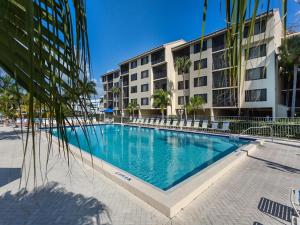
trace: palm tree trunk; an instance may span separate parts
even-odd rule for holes
[[[289,97],[290,90],[289,92],[290,86],[291,77],[289,73],[288,78],[287,86],[286,99],[286,105],[289,106],[289,99],[290,95]]]
[[[291,116],[293,119],[295,114],[296,96],[296,92],[297,78],[298,66],[296,63],[294,66],[294,73],[293,86],[292,101]]]
[[[164,109],[161,109],[162,116],[162,120],[164,120]]]
[[[194,114],[194,123],[195,121],[195,110],[193,110]]]

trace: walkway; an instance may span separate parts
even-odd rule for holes
[[[22,145],[20,137],[12,129],[0,127],[0,224],[8,225],[23,224],[50,224],[81,224],[148,225],[159,224],[166,225],[227,224],[245,225],[289,224],[293,212],[289,200],[289,195],[291,187],[300,188],[300,143],[292,142],[280,144],[276,143],[268,143],[263,147],[256,151],[235,167],[178,214],[171,220],[160,213],[122,188],[88,167],[83,167],[81,163],[71,158],[70,163],[70,169],[68,169],[67,161],[55,151],[50,156],[47,179],[41,178],[40,174],[45,175],[45,165],[37,166],[42,172],[37,174],[38,189],[32,191],[33,186],[32,179],[29,180],[27,191],[19,189],[20,169],[22,162]],[[45,161],[47,145],[43,141],[40,156]],[[47,186],[41,187],[43,179],[47,181]]]

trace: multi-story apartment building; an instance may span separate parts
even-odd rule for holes
[[[187,42],[180,40],[163,45],[120,63],[119,69],[102,75],[105,93],[104,102],[105,107],[109,107],[117,109],[126,108],[129,102],[135,101],[140,105],[140,115],[160,114],[158,110],[153,108],[151,96],[156,89],[172,90],[171,106],[167,110],[168,115],[177,115],[183,112],[184,97],[188,103],[190,97],[199,95],[205,99],[204,114],[213,116],[226,115],[237,115],[238,111],[241,115],[270,116],[286,116],[288,108],[282,104],[280,77],[278,73],[278,48],[281,44],[283,33],[282,25],[278,9],[274,10],[267,15],[263,14],[257,17],[253,36],[248,39],[248,26],[246,25],[244,33],[241,38],[243,45],[241,65],[238,77],[233,75],[232,68],[226,59],[226,52],[230,50],[226,45],[226,28],[204,36],[201,52],[200,39]],[[191,62],[190,70],[183,74],[178,74],[175,68],[175,61],[177,57],[188,57]],[[119,85],[121,91],[117,96],[115,102],[110,88]],[[245,49],[250,50],[246,61]]]

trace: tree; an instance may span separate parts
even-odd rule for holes
[[[159,89],[154,92],[154,94],[150,97],[154,99],[153,103],[153,107],[157,108],[161,108],[160,109],[162,115],[162,119],[164,119],[164,111],[167,107],[171,105],[171,98],[170,100],[171,93],[170,91],[166,91],[162,89]]]
[[[191,60],[186,56],[182,57],[180,57],[176,58],[175,63],[175,68],[178,74],[182,74],[183,78],[183,84],[184,102],[184,107],[185,119],[187,120],[186,100],[185,89],[186,89],[185,84],[185,74],[188,73],[191,65]]]
[[[78,104],[82,110],[87,111],[86,102],[81,99],[78,87],[79,82],[89,78],[90,64],[90,55],[87,28],[85,1],[64,0],[48,1],[41,0],[5,1],[0,1],[0,32],[1,36],[0,47],[0,67],[22,87],[26,90],[29,96],[28,105],[28,117],[30,125],[27,130],[25,149],[29,147],[27,144],[30,136],[33,138],[30,146],[31,151],[24,150],[24,159],[26,154],[30,155],[33,158],[31,162],[39,161],[38,157],[35,139],[36,128],[34,125],[34,99],[37,99],[40,103],[49,109],[49,121],[55,120],[60,133],[59,146],[64,149],[65,156],[69,157],[69,149],[67,139],[66,125],[72,124],[64,113],[63,109],[68,108],[75,116],[73,105],[64,99],[64,95],[68,93],[78,100]],[[36,175],[37,167],[37,162],[33,166],[34,176]],[[48,138],[49,142],[52,142],[52,138]],[[48,152],[52,150],[49,146]],[[51,130],[53,123],[50,123]]]
[[[288,91],[289,93],[290,81],[293,73],[293,83],[292,98],[291,113],[291,117],[293,118],[295,114],[296,94],[297,77],[299,65],[300,65],[300,36],[296,35],[292,36],[287,38],[288,39],[283,40],[283,44],[279,47],[279,66],[280,64],[282,74],[288,75],[287,76],[288,81],[287,88],[287,97],[288,95],[289,97]],[[288,97],[287,98],[288,101]]]
[[[87,79],[89,78],[84,78],[82,82],[80,80],[79,83],[79,91],[80,95],[84,98],[90,99],[91,95],[97,95],[96,84],[94,81]]]
[[[115,86],[114,87],[113,86],[111,90],[113,94],[113,109],[114,107],[116,100],[115,102],[116,98],[116,95],[120,92],[120,88]]]
[[[137,111],[139,108],[139,106],[136,101],[132,101],[134,102],[130,102],[127,107],[126,109],[128,110],[131,115],[132,113],[133,118],[136,110]]]
[[[193,112],[193,118],[195,122],[195,114],[196,110],[203,109],[203,106],[206,102],[204,98],[199,96],[193,96],[195,97],[191,97],[189,102],[186,107],[188,112],[194,111]]]
[[[15,118],[18,111],[18,109],[20,105],[20,101],[22,97],[21,93],[18,90],[18,88],[15,82],[12,78],[7,75],[5,75],[0,77],[0,111],[2,114],[10,119],[14,119]]]

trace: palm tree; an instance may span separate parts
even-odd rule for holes
[[[56,120],[57,127],[61,135],[59,141],[65,144],[59,144],[66,152],[66,157],[69,157],[69,150],[66,133],[66,123],[71,124],[63,111],[66,106],[74,115],[74,110],[71,104],[64,100],[64,96],[67,92],[77,99],[82,110],[87,111],[86,102],[81,100],[78,91],[78,82],[89,77],[88,73],[90,66],[90,53],[88,40],[85,1],[65,0],[50,1],[38,0],[25,0],[23,1],[0,1],[0,31],[1,35],[0,46],[0,67],[22,87],[29,93],[28,110],[28,115],[29,121],[34,122],[34,97],[43,105],[49,109],[50,120]],[[23,152],[35,158],[31,161],[38,161],[36,150],[35,141],[35,128],[34,123],[30,123],[31,125],[27,130],[25,149],[27,146],[29,135],[33,136],[32,137],[31,151],[24,150]],[[35,177],[37,169],[35,162],[33,168]],[[52,142],[51,137],[48,142]],[[49,147],[48,151],[52,151]]]
[[[176,58],[175,63],[175,68],[178,74],[182,74],[183,78],[183,84],[184,102],[184,107],[185,119],[187,120],[186,104],[185,87],[185,74],[188,73],[191,65],[191,59],[190,61],[189,57],[185,56],[186,57],[180,57]]]
[[[171,93],[170,91],[166,91],[162,89],[159,89],[154,92],[154,94],[150,97],[154,99],[153,103],[153,107],[157,108],[161,108],[160,109],[162,115],[162,119],[164,119],[164,111],[167,107],[171,105],[171,98],[170,100]]]
[[[128,110],[131,115],[132,113],[133,118],[135,114],[135,110],[136,112],[139,108],[139,106],[136,101],[132,101],[134,102],[130,102],[127,107],[126,109]]]
[[[113,86],[111,90],[113,94],[113,109],[115,104],[116,100],[115,102],[116,98],[116,95],[120,92],[120,88],[119,88],[115,86],[114,87]]]
[[[188,112],[194,111],[193,112],[193,118],[195,122],[195,114],[196,110],[203,109],[203,106],[206,102],[204,98],[199,96],[193,96],[195,97],[191,97],[189,102],[186,107]]]
[[[291,113],[291,117],[293,118],[295,114],[296,94],[297,76],[298,70],[300,63],[300,36],[296,35],[295,35],[291,37],[289,37],[285,40],[283,42],[282,46],[280,46],[279,51],[279,57],[280,55],[279,63],[282,73],[287,75],[288,82],[287,87],[287,94],[286,92],[287,98],[287,103],[288,105],[289,96],[288,92],[289,94],[290,81],[293,73],[293,83],[292,98]]]
[[[96,84],[94,81],[90,80],[87,78],[86,78],[81,82],[80,80],[79,85],[79,92],[82,97],[90,99],[91,95],[97,95]]]

